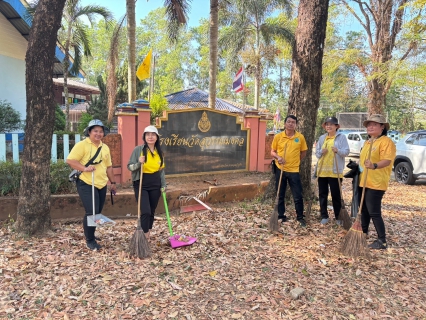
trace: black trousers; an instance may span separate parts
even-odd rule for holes
[[[76,184],[78,193],[85,209],[85,216],[83,220],[83,228],[85,237],[87,242],[94,241],[95,239],[95,235],[96,227],[89,227],[87,224],[87,216],[93,214],[92,188],[92,185],[87,184],[81,180],[77,180]],[[101,189],[95,187],[94,189],[95,197],[94,195],[95,203],[95,214],[101,213],[106,199],[107,185]]]
[[[160,172],[149,174],[144,172],[142,182],[141,201],[140,205],[141,215],[141,227],[145,233],[149,232],[153,228],[155,210],[158,204],[161,193],[161,181]],[[133,185],[136,201],[138,201],[140,180],[135,180],[137,181],[133,181]]]
[[[302,186],[300,178],[300,174],[295,172],[287,172],[283,171],[282,179],[279,193],[278,208],[278,212],[279,218],[285,217],[285,195],[287,184],[288,183],[290,187],[293,197],[295,205],[297,220],[304,220],[304,214],[303,193]],[[280,180],[281,170],[277,169],[275,173],[276,190],[278,190],[279,180]]]
[[[327,207],[327,203],[329,191],[329,187],[331,193],[332,199],[332,203],[335,216],[336,220],[339,220],[339,215],[341,208],[342,199],[341,198],[338,180],[338,178],[324,177],[318,177],[319,200],[320,206],[321,218],[325,219],[329,218]],[[339,180],[342,181],[342,179]]]
[[[367,234],[369,228],[370,220],[372,220],[376,230],[378,237],[382,242],[386,243],[386,237],[384,221],[381,212],[381,204],[385,191],[366,188],[365,190],[364,201],[362,206],[361,215],[362,213],[361,220],[362,228],[364,233]],[[362,193],[362,189],[360,186],[358,192],[359,202],[361,201]]]

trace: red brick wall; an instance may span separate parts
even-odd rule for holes
[[[265,139],[265,159],[272,159],[271,152],[271,146],[273,141],[274,135],[270,135],[268,134]]]
[[[104,143],[109,147],[111,154],[112,159],[113,167],[121,167],[121,135],[119,134],[109,134],[102,139],[103,143]]]

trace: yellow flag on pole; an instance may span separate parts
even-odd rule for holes
[[[140,66],[139,67],[136,73],[136,75],[140,81],[141,81],[150,77],[150,69],[151,63],[152,49],[150,49],[150,50]]]

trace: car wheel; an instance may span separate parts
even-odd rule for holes
[[[414,178],[412,170],[410,166],[407,162],[400,162],[395,168],[395,178],[397,182],[404,184],[413,185],[416,179]]]

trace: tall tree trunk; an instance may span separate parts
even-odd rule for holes
[[[126,0],[127,24],[128,51],[128,98],[130,103],[136,99],[136,47],[135,43],[136,39],[135,40],[136,35],[135,6],[135,0]]]
[[[311,194],[311,177],[312,147],[314,142],[316,122],[320,98],[320,89],[322,77],[322,64],[329,4],[329,0],[302,0],[299,2],[298,17],[298,25],[296,30],[295,43],[293,50],[291,76],[289,103],[288,113],[296,115],[298,119],[298,130],[304,134],[308,147],[308,152],[306,158],[302,161],[300,170],[303,188],[305,195]]]
[[[218,36],[218,0],[210,0],[210,50],[209,73],[209,108],[215,109],[216,95],[216,86],[217,70],[217,66]]]
[[[57,33],[60,26],[65,0],[40,0],[37,7],[30,32],[26,57],[26,94],[27,100],[26,111],[25,144],[22,160],[22,173],[17,213],[16,229],[19,233],[30,235],[43,232],[50,227],[51,222],[50,213],[50,166],[52,135],[55,118],[55,108],[53,84],[52,80]]]
[[[368,82],[368,101],[367,105],[369,114],[383,114],[386,101],[386,96],[387,90],[385,90],[385,84],[378,79],[373,79]]]
[[[66,125],[66,130],[70,132],[70,125],[69,112],[70,104],[68,100],[69,100],[69,94],[67,82],[68,78],[69,70],[70,62],[69,64],[70,56],[69,51],[70,47],[70,43],[72,30],[72,27],[71,22],[68,26],[66,43],[65,44],[65,54],[63,63],[64,75],[64,89],[65,105]]]
[[[254,75],[255,75],[254,80],[254,106],[255,109],[259,109],[260,102],[261,86],[261,81],[262,69],[259,52],[257,55],[256,53],[256,65]]]

